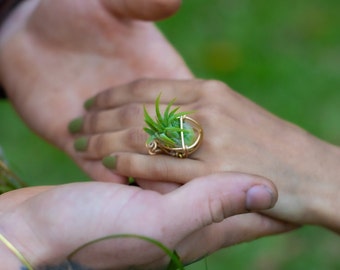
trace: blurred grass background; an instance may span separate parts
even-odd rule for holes
[[[176,16],[158,24],[161,29],[182,55],[197,77],[220,79],[238,91],[280,117],[295,123],[322,139],[340,145],[340,1],[334,0],[267,1],[263,0],[184,0],[182,7]],[[265,238],[226,249],[216,253],[207,259],[209,270],[235,269],[240,270],[266,269],[291,270],[327,270],[340,269],[340,237],[324,229],[308,226],[284,235]],[[12,167],[21,178],[32,185],[44,183],[56,184],[80,180],[89,179],[72,162],[69,158],[31,133],[20,120],[6,101],[0,101],[0,125],[2,129],[0,133],[0,142]],[[204,260],[188,266],[188,270],[205,270]]]

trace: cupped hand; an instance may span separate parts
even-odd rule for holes
[[[237,171],[265,176],[277,185],[280,195],[277,205],[268,213],[278,218],[301,224],[310,223],[324,225],[338,231],[340,227],[340,221],[335,214],[340,203],[336,192],[339,188],[338,175],[339,148],[317,139],[300,128],[271,114],[229,88],[223,82],[198,80],[179,81],[167,80],[144,80],[106,91],[97,95],[92,107],[83,118],[79,131],[86,143],[86,147],[78,152],[83,158],[99,162],[104,156],[111,156],[104,160],[105,165],[114,172],[122,175],[157,181],[170,181],[180,183],[185,183],[195,177],[221,171]],[[151,113],[155,111],[154,101],[161,92],[161,111],[165,110],[166,104],[176,97],[175,105],[179,105],[182,111],[197,111],[190,116],[202,125],[204,132],[203,141],[199,149],[187,159],[179,159],[164,155],[149,156],[145,144],[148,135],[142,130],[144,126],[143,105]]]
[[[50,1],[28,0],[20,4],[3,25],[0,32],[0,80],[13,104],[26,123],[41,136],[71,155],[84,170],[91,175],[101,175],[104,179],[108,173],[100,167],[78,158],[73,150],[71,138],[67,130],[67,123],[83,112],[83,101],[109,86],[116,86],[142,77],[175,78],[190,78],[191,74],[182,59],[153,24],[152,21],[166,18],[176,12],[180,5],[180,0],[90,0],[86,1],[78,0],[70,1],[66,0]]]
[[[87,242],[110,235],[125,234],[134,234],[151,238],[160,242],[171,250],[176,250],[184,263],[192,262],[223,247],[229,246],[239,242],[248,241],[261,236],[283,232],[293,227],[249,211],[263,210],[273,206],[278,198],[275,186],[269,181],[256,176],[233,173],[223,173],[196,179],[165,195],[131,186],[113,183],[97,182],[76,183],[52,187],[40,187],[16,190],[0,196],[0,231],[19,250],[34,267],[61,263],[66,260],[69,254]],[[169,263],[169,258],[156,246],[140,239],[128,238],[119,238],[98,242],[77,252],[71,259],[79,263],[97,269],[132,269],[128,267],[138,266],[142,269],[159,269]],[[6,265],[6,259],[2,259],[2,266]]]

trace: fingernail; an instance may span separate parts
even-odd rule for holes
[[[74,146],[75,150],[79,151],[83,151],[87,150],[88,145],[88,141],[89,141],[87,137],[81,137],[77,139],[74,142]]]
[[[111,169],[115,169],[116,167],[116,157],[114,156],[106,156],[108,157],[104,157],[102,160],[102,163],[106,168]]]
[[[88,110],[94,105],[95,98],[93,97],[85,101],[84,106],[85,109]]]
[[[276,199],[275,195],[274,197],[274,192],[268,187],[264,185],[257,185],[252,187],[247,191],[246,202],[246,208],[249,210],[263,210],[271,208],[275,205]]]
[[[80,118],[77,118],[73,120],[69,123],[68,128],[69,132],[73,134],[79,132],[82,128],[84,122],[84,118],[82,117],[78,117]]]

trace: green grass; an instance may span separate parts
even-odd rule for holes
[[[334,144],[340,144],[340,1],[334,0],[267,1],[263,0],[184,0],[182,8],[176,16],[158,24],[184,58],[197,77],[219,79],[227,83],[234,89],[281,117],[299,125],[315,135]],[[264,269],[285,270],[327,270],[340,269],[340,238],[332,233],[322,229],[313,227],[307,227],[284,235],[269,237],[223,250],[209,257],[208,262],[208,270],[260,270]],[[6,102],[0,102],[0,125],[2,129],[0,133],[0,141],[11,163],[22,178],[30,184],[49,183],[54,184],[88,178],[64,154],[42,141],[27,130]],[[202,270],[206,267],[202,261],[189,266],[189,270]]]
[[[0,145],[3,149],[10,166],[20,178],[30,185],[53,184],[58,184],[82,180],[89,179],[71,160],[70,158],[63,153],[41,139],[31,132],[23,123],[7,101],[0,100],[0,124],[1,128],[0,135]]]

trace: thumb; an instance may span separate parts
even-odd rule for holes
[[[182,215],[177,215],[172,219],[181,224],[187,224],[187,230],[199,229],[210,224],[220,222],[229,217],[235,215],[255,211],[264,210],[273,207],[277,200],[278,196],[276,188],[270,181],[255,175],[249,175],[238,173],[220,173],[212,175],[201,177],[193,180],[173,192],[168,194],[170,203],[172,209],[180,209]]]
[[[123,17],[134,19],[153,21],[158,20],[164,19],[172,15],[177,11],[181,4],[181,0],[102,0],[103,3],[108,10],[113,14]]]

